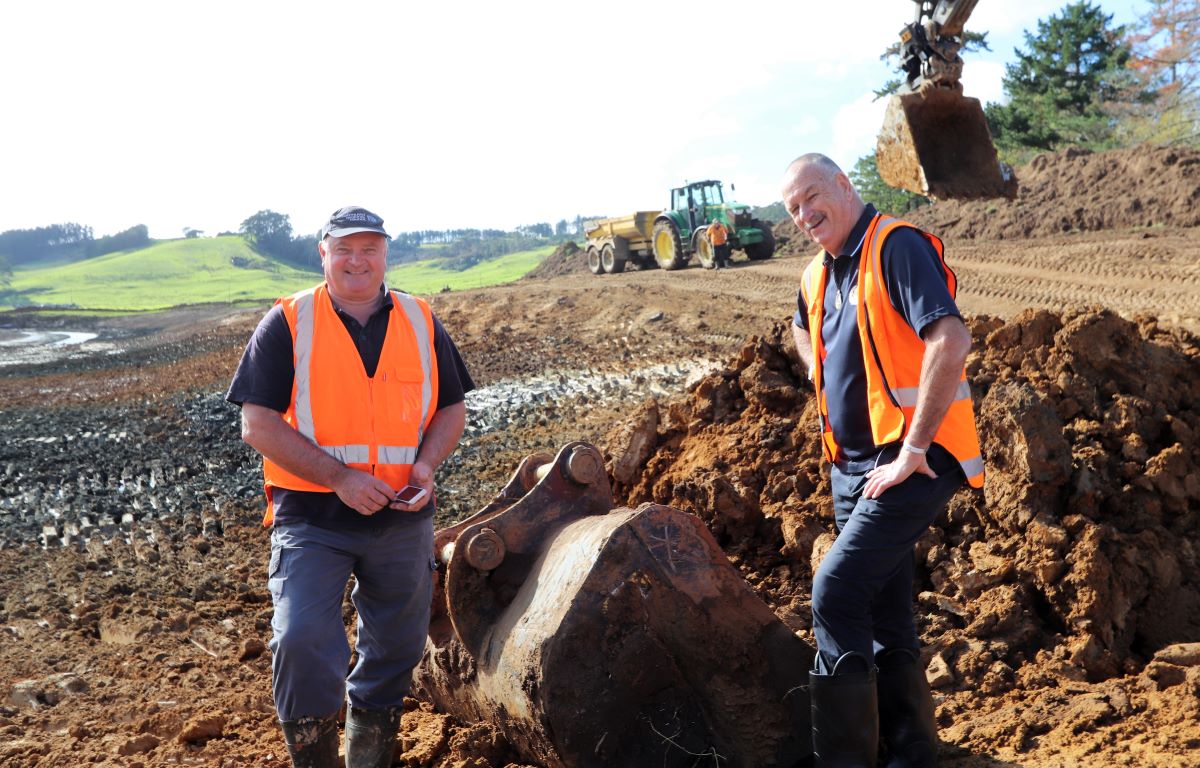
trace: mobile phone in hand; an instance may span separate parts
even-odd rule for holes
[[[410,505],[419,502],[427,495],[427,491],[423,487],[412,485],[407,485],[395,494],[394,500],[397,502]]]

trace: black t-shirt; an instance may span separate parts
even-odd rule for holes
[[[877,210],[868,204],[847,238],[842,253],[835,258],[826,254],[824,264],[829,273],[824,298],[825,305],[821,333],[826,355],[822,365],[830,427],[842,452],[838,459],[846,462],[846,472],[860,472],[872,469],[883,446],[875,446],[871,431],[863,351],[857,323],[858,277],[863,242],[867,229]],[[947,286],[936,250],[920,232],[910,226],[894,229],[883,244],[882,266],[892,304],[919,336],[930,323],[945,316],[962,317]],[[794,324],[808,331],[807,304],[799,291]]]
[[[226,396],[227,401],[240,405],[249,403],[285,413],[290,405],[295,370],[291,333],[281,307],[277,303],[261,320],[245,350]],[[336,494],[275,488],[273,494],[276,521],[302,519],[321,527],[339,529],[369,529],[429,519],[435,512],[433,498],[420,512],[405,512],[385,508],[371,516],[364,516],[342,502]],[[434,320],[434,345],[438,370],[437,410],[460,403],[475,385],[458,350],[436,316]],[[337,312],[359,353],[368,376],[374,375],[381,353],[393,304],[390,294],[364,326],[341,309]]]

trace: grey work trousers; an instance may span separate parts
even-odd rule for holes
[[[337,714],[346,696],[355,708],[378,710],[401,704],[411,685],[411,673],[423,653],[430,615],[433,559],[432,554],[433,520],[423,517],[401,524],[363,531],[344,531],[321,528],[304,522],[277,523],[273,528],[268,586],[274,604],[272,650],[273,692],[280,721]],[[350,653],[342,613],[345,588],[351,574],[356,578],[352,599],[358,615],[355,666],[347,675]]]

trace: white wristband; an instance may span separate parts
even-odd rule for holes
[[[907,451],[914,454],[921,455],[926,455],[928,448],[920,448],[916,447],[906,441],[902,443],[902,448]]]

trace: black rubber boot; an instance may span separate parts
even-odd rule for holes
[[[396,739],[403,709],[399,706],[381,710],[367,710],[348,706],[345,726],[346,738],[346,768],[390,768],[393,764]]]
[[[825,768],[875,768],[878,751],[879,727],[875,673],[874,668],[860,654],[848,653],[838,660],[832,675],[823,675],[811,670],[809,675],[815,765]]]
[[[280,721],[286,743],[294,768],[340,768],[338,753],[338,733],[336,715],[325,717],[311,717],[288,721]]]
[[[937,763],[937,751],[938,743],[932,695],[917,653],[905,648],[885,652],[877,657],[878,665],[877,681],[880,728],[888,755],[887,768],[933,768]]]

